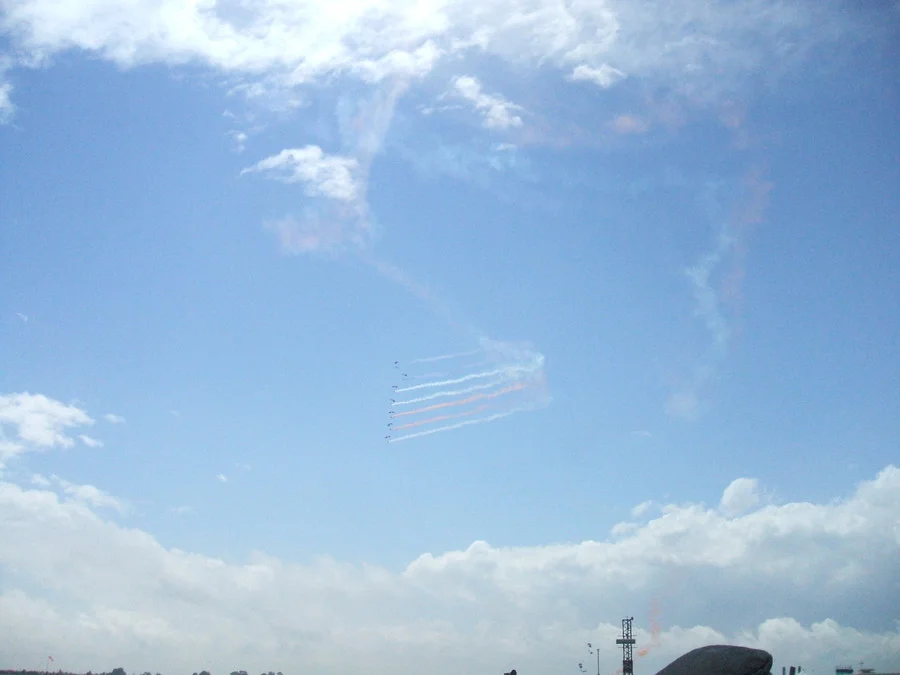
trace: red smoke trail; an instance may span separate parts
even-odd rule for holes
[[[394,418],[422,413],[443,408],[463,405],[480,400],[495,398],[504,394],[523,389],[531,385],[518,383],[494,392],[485,394],[478,394],[462,399],[428,406],[412,410],[393,414]]]
[[[441,421],[463,417],[471,416],[483,411],[489,407],[487,404],[473,410],[462,413],[447,415],[443,415],[396,427],[393,427],[392,431],[397,431]]]
[[[482,424],[497,420],[528,409],[527,407],[520,407],[512,410],[496,414],[483,418],[469,420],[410,434],[396,438],[389,439],[387,443],[394,443],[415,438],[434,434],[471,425]]]
[[[660,612],[657,599],[653,599],[649,620],[651,631],[651,642],[650,646],[644,647],[639,650],[637,656],[641,658],[648,655],[654,648],[659,646],[661,630],[658,620]]]

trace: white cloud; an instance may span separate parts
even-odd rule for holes
[[[299,182],[304,184],[305,193],[310,196],[322,196],[346,202],[352,202],[359,197],[359,187],[357,178],[358,162],[352,158],[326,154],[319,146],[309,145],[301,148],[283,150],[276,155],[263,159],[253,166],[244,169],[240,174],[255,173],[264,173],[277,180],[289,183]]]
[[[122,514],[126,513],[127,507],[124,501],[92,485],[79,485],[53,475],[51,479],[61,488],[63,493],[73,500],[95,508],[115,510]]]
[[[715,378],[717,368],[728,355],[733,331],[727,311],[728,305],[736,305],[741,293],[741,280],[744,275],[744,241],[750,228],[763,220],[772,186],[759,169],[751,168],[743,177],[741,198],[732,213],[717,229],[713,247],[701,256],[694,265],[686,269],[685,274],[691,283],[695,304],[695,314],[703,323],[712,342],[707,354],[696,366],[691,375],[679,390],[670,395],[665,405],[666,412],[674,417],[690,421],[698,418],[704,407],[703,394]],[[716,202],[716,195],[710,194],[709,201]]]
[[[87,446],[93,448],[102,447],[103,445],[102,441],[96,439],[86,435],[79,435],[78,437],[81,442]]]
[[[67,405],[42,395],[24,392],[15,394],[0,395],[0,467],[6,461],[24,452],[41,450],[56,447],[71,447],[76,441],[66,433],[69,429],[91,425],[95,422],[82,410],[72,405]]]
[[[92,485],[79,485],[54,475],[48,478],[40,474],[33,474],[30,479],[31,484],[44,489],[55,487],[59,488],[61,494],[68,497],[72,501],[95,508],[113,509],[123,514],[129,509],[124,501]]]
[[[248,136],[245,132],[237,130],[229,130],[228,135],[232,140],[235,152],[242,153],[246,148],[246,141],[248,140]]]
[[[523,110],[522,107],[507,100],[501,96],[488,94],[483,91],[481,83],[474,76],[458,76],[453,82],[453,94],[470,102],[483,116],[483,125],[488,128],[503,130],[523,125],[522,119],[514,112]]]
[[[227,476],[221,473],[220,473],[216,475],[216,479],[221,482],[223,483],[227,483],[229,481],[228,480]]]
[[[12,101],[11,94],[13,89],[12,84],[5,80],[5,75],[6,71],[10,65],[8,61],[0,57],[0,125],[7,124],[14,116],[16,108]],[[21,313],[17,312],[17,314],[25,323],[29,318]]]
[[[633,517],[640,517],[645,514],[654,506],[654,502],[650,499],[639,504],[632,508],[631,513]]]
[[[0,482],[0,566],[8,580],[0,597],[0,632],[7,637],[7,660],[20,663],[52,646],[66,652],[70,670],[96,669],[101,661],[123,661],[138,671],[175,672],[201,652],[211,672],[258,668],[289,671],[288,665],[300,663],[323,675],[348,671],[362,661],[374,672],[503,672],[527,662],[529,672],[548,675],[573,662],[586,640],[603,645],[602,663],[611,672],[622,658],[614,643],[622,613],[634,614],[640,657],[639,672],[654,672],[690,647],[726,641],[770,650],[779,664],[801,663],[810,671],[830,672],[835,662],[859,653],[885,669],[900,666],[900,634],[892,623],[900,600],[895,568],[900,549],[900,469],[890,466],[840,502],[769,505],[734,518],[699,505],[670,505],[661,516],[602,541],[500,549],[478,541],[466,549],[420,556],[398,571],[325,559],[301,565],[256,552],[242,564],[164,547],[151,534],[104,519],[85,502]],[[663,627],[654,640],[646,614],[655,603],[654,619]]]
[[[334,5],[307,0],[231,3],[137,0],[127,3],[105,0],[67,5],[63,10],[55,0],[6,0],[0,30],[11,36],[23,61],[43,65],[53,54],[74,48],[93,52],[122,66],[158,62],[172,64],[194,63],[246,78],[245,89],[250,93],[317,81],[347,74],[371,84],[390,78],[413,79],[429,74],[443,60],[469,53],[482,53],[518,64],[553,65],[579,79],[608,86],[623,72],[632,76],[660,78],[696,89],[732,86],[740,76],[783,70],[809,57],[813,46],[842,38],[855,28],[850,13],[814,4],[767,0],[699,3],[694,0],[607,0],[603,2],[560,3],[555,0],[499,0],[487,4],[474,0],[399,0],[388,3],[370,0]]]
[[[44,476],[40,474],[34,474],[31,478],[31,484],[41,487],[50,487],[51,483],[49,479]]]
[[[28,316],[20,312],[16,312],[17,317],[24,323],[27,323],[29,318]],[[2,119],[3,102],[2,97],[2,88],[0,88],[0,119]]]
[[[625,78],[625,73],[605,63],[596,68],[582,64],[574,68],[568,79],[575,81],[586,81],[591,82],[603,88],[609,88],[618,81]]]
[[[126,420],[124,417],[111,413],[108,413],[103,416],[105,421],[112,424],[124,424]]]
[[[194,508],[188,505],[179,505],[181,506],[172,507],[170,510],[173,514],[178,515],[188,515],[194,513]]]
[[[758,506],[760,499],[757,480],[748,478],[737,478],[724,491],[720,503],[720,508],[726,516],[738,516]]]

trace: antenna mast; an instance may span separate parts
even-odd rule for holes
[[[636,642],[632,633],[632,627],[633,617],[622,619],[622,637],[616,640],[616,645],[622,645],[623,655],[623,662],[622,671],[623,675],[633,675],[633,646]]]

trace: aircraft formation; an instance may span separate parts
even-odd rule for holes
[[[516,413],[541,407],[549,401],[544,384],[543,356],[527,349],[511,347],[502,343],[491,343],[489,347],[465,352],[417,359],[404,363],[398,360],[393,361],[393,371],[397,379],[391,388],[389,419],[384,439],[391,443],[419,438],[468,426],[494,421]]]

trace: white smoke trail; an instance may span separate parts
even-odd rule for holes
[[[417,375],[413,375],[403,374],[403,380],[417,380],[428,379],[438,377],[447,377],[450,373],[442,372],[433,372]]]
[[[470,351],[424,358],[419,358],[409,361],[410,364],[435,362],[440,361],[465,357],[480,353],[483,350],[478,349]]]
[[[456,384],[475,379],[480,379],[497,375],[504,374],[511,377],[517,374],[532,372],[539,368],[539,364],[529,366],[510,366],[481,373],[476,373],[453,379],[421,384],[403,388],[396,389],[397,393],[417,390],[427,388],[431,388]]]
[[[528,407],[522,407],[502,413],[498,413],[484,418],[462,422],[402,436],[398,438],[392,438],[387,441],[390,443],[398,442],[459,428],[466,426],[485,423],[489,422],[529,409]]]
[[[463,389],[442,391],[416,398],[393,402],[393,407],[401,406],[419,403],[441,398],[455,396],[481,390],[490,389],[505,383],[507,380],[504,378],[489,383],[474,385]]]

